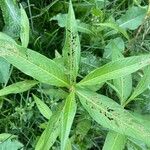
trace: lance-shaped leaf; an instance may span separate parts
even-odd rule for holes
[[[108,133],[106,138],[105,141],[104,145],[102,150],[124,150],[124,149],[126,142],[126,136],[123,135],[112,131],[108,131],[110,132]]]
[[[73,90],[68,97],[67,97],[64,108],[63,107],[63,111],[61,123],[61,150],[65,150],[67,143],[69,135],[73,121],[76,111],[77,105],[75,99],[75,95]]]
[[[67,70],[68,68],[70,79],[70,83],[75,82],[78,73],[80,57],[80,43],[78,33],[77,25],[73,8],[71,1],[70,0],[68,15],[67,15],[66,32],[66,37],[64,46],[63,51],[64,65],[65,63]]]
[[[62,107],[61,105],[51,117],[46,128],[40,137],[40,138],[37,143],[35,149],[36,150],[49,150],[52,146],[56,140],[60,132],[60,126],[62,111]]]
[[[67,79],[63,69],[59,66],[52,60],[34,51],[20,46],[10,42],[3,40],[0,39],[0,56],[7,60],[10,63],[20,70],[24,73],[40,81],[41,82],[53,85],[62,87],[63,86],[68,86]]]
[[[113,29],[117,31],[118,32],[122,33],[124,36],[125,37],[128,39],[129,39],[129,37],[125,29],[124,29],[120,27],[118,26],[120,25],[116,25],[118,24],[111,22],[113,23],[109,22],[105,22],[107,23],[100,23],[96,25],[103,27],[108,27]]]
[[[118,96],[120,99],[121,104],[123,104],[127,99],[130,95],[132,91],[132,76],[130,75],[129,75],[113,80],[114,87],[115,86],[119,92]],[[121,38],[117,38],[113,40],[111,40],[111,42],[109,44],[109,48],[111,48],[112,52],[112,61],[118,60],[119,59],[124,58],[124,57],[121,52],[125,51],[123,50],[125,49],[123,40]]]
[[[84,89],[80,89],[76,91],[83,106],[88,112],[93,119],[98,123],[104,127],[108,129],[119,133],[142,141],[149,145],[150,145],[150,129],[144,126],[142,121],[141,121],[135,117],[121,106],[115,102],[111,99],[103,95],[98,94],[90,91],[82,90]]]
[[[33,94],[33,97],[40,112],[45,118],[50,119],[50,118],[52,114],[52,112],[48,106],[41,100],[36,96]]]
[[[20,5],[21,9],[20,7],[21,13],[21,26],[20,37],[22,44],[23,47],[27,47],[29,42],[29,21],[26,13],[23,7],[21,6],[23,5]]]
[[[140,56],[134,56],[126,58],[123,58],[109,63],[99,68],[94,70],[90,73],[82,80],[78,83],[78,86],[85,85],[94,85],[99,84],[108,80],[119,78],[130,74],[150,64],[150,55],[142,55]]]
[[[14,38],[18,38],[20,34],[20,10],[16,0],[0,0],[0,6],[2,11],[5,24],[4,31],[6,33],[12,37]]]
[[[38,84],[38,82],[33,80],[26,80],[24,81],[18,82],[11,85],[7,86],[0,90],[0,96],[4,96],[10,94],[14,94],[24,92],[30,89],[37,84]]]
[[[123,28],[133,30],[137,29],[142,23],[144,20],[145,15],[146,17],[147,8],[143,8],[132,6],[134,7],[131,7],[127,10],[125,14],[121,16],[122,17],[118,20],[117,21],[117,22],[121,28]]]
[[[145,68],[144,71],[144,75],[141,79],[134,91],[133,93],[126,103],[127,104],[131,101],[133,100],[147,89],[150,84],[150,66],[149,66]]]

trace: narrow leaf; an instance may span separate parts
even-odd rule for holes
[[[13,94],[20,93],[24,92],[30,89],[37,84],[38,84],[38,82],[33,80],[27,80],[19,82],[18,82],[11,85],[7,86],[0,90],[0,96],[4,96],[9,94]]]
[[[125,38],[129,39],[129,37],[126,31],[127,30],[125,30],[115,23],[111,23],[107,22],[109,23],[101,23],[97,24],[98,26],[107,27],[114,29],[114,30],[123,34]]]
[[[124,15],[123,14],[119,20],[117,20],[117,21],[120,27],[123,28],[133,30],[137,29],[142,23],[144,21],[144,17],[146,16],[147,9],[145,9],[138,7],[134,6],[130,8],[129,8]]]
[[[0,58],[0,83],[7,83],[8,80],[10,76],[10,65],[4,58]],[[14,40],[7,35],[1,32],[0,33],[0,39],[3,39],[8,41],[9,43],[9,41],[15,43],[16,43]]]
[[[114,86],[118,89],[119,93],[119,95],[118,95],[120,99],[121,104],[122,104],[127,100],[130,95],[132,91],[132,76],[130,75],[129,75],[113,80]],[[119,59],[124,58],[124,57],[121,52],[125,51],[124,50],[124,43],[122,39],[121,38],[117,38],[113,40],[111,40],[110,45],[109,45],[112,50],[112,61],[118,60]],[[120,47],[118,46],[119,44],[120,46]]]
[[[6,41],[0,39],[0,56],[7,60],[10,63],[16,67],[24,73],[40,81],[41,82],[57,86],[68,86],[67,76],[65,74],[63,69],[52,60],[34,51]]]
[[[14,38],[18,38],[20,33],[20,11],[17,1],[13,0],[0,0],[0,6],[2,11],[5,24],[5,26],[3,30],[4,32]]]
[[[36,150],[49,150],[52,146],[56,140],[60,132],[60,126],[62,111],[62,107],[59,107],[57,111],[56,109],[56,112],[54,112],[50,119],[46,128],[40,137],[40,138],[37,143],[35,149]]]
[[[79,89],[77,92],[77,94],[83,106],[88,112],[93,119],[98,123],[104,127],[110,130],[112,130],[121,134],[126,135],[133,138],[137,139],[146,143],[146,144],[150,144],[150,129],[144,126],[142,121],[139,120],[121,106],[115,102],[111,99],[105,96],[89,91],[83,90],[84,89]]]
[[[20,5],[21,9],[20,7],[21,13],[21,27],[20,36],[22,44],[23,47],[27,47],[29,42],[29,21],[26,13],[23,7],[21,6],[23,5]]]
[[[99,84],[108,80],[119,78],[130,74],[150,64],[150,55],[142,55],[140,56],[134,56],[126,58],[123,58],[109,63],[99,68],[94,70],[90,73],[82,80],[78,83],[78,86],[85,85],[94,85]]]
[[[33,97],[40,112],[46,119],[50,119],[50,118],[52,114],[52,112],[48,106],[41,100],[36,96],[33,94]]]
[[[106,138],[105,141],[104,145],[102,150],[124,150],[125,145],[126,141],[126,136],[120,134],[112,131],[108,131],[110,132],[108,133]]]
[[[69,135],[73,121],[76,111],[77,105],[75,100],[75,96],[74,92],[71,92],[69,96],[67,97],[64,108],[63,109],[62,119],[61,132],[61,150],[65,150],[67,143]]]
[[[64,46],[63,51],[64,65],[65,63],[67,70],[68,68],[70,79],[70,83],[75,82],[78,74],[80,58],[80,43],[78,33],[77,25],[73,8],[71,1],[70,1],[68,14],[67,16],[66,33],[66,37]]]
[[[133,93],[127,102],[128,103],[134,99],[146,90],[150,84],[150,66],[146,67],[148,68],[145,68],[144,72],[144,76],[143,76],[135,89]]]

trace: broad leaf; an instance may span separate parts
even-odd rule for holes
[[[124,150],[125,145],[126,141],[126,136],[120,134],[112,131],[108,131],[110,132],[108,133],[106,138],[105,141],[104,145],[102,150]]]
[[[4,31],[6,33],[12,37],[14,38],[18,38],[20,34],[20,10],[18,4],[16,0],[0,0],[0,6],[2,11],[5,24]]]
[[[13,138],[18,138],[16,137],[18,136],[7,133],[1,133],[0,136],[0,142],[2,142],[8,139],[8,138],[12,139]]]
[[[37,84],[38,84],[38,82],[33,80],[26,80],[24,81],[18,82],[5,87],[4,88],[0,90],[0,96],[4,96],[9,94],[13,94],[20,93],[24,92],[30,89]]]
[[[145,9],[138,7],[132,6],[134,7],[129,8],[125,14],[121,16],[122,17],[118,20],[117,21],[120,27],[127,29],[134,30],[138,28],[142,23],[144,21],[144,17],[146,16],[147,9]]]
[[[119,78],[130,74],[150,64],[150,55],[142,55],[140,56],[136,56],[125,58],[120,59],[109,63],[99,68],[94,70],[90,73],[82,80],[78,83],[78,86],[90,85],[94,85],[99,84],[108,80]]]
[[[40,81],[41,82],[57,86],[68,86],[67,79],[67,77],[64,72],[62,68],[57,65],[53,60],[51,60],[44,56],[34,51],[20,46],[4,40],[0,40],[0,56],[7,60],[10,63],[16,67],[24,73]]]
[[[21,12],[21,26],[20,37],[22,44],[23,47],[27,47],[29,42],[29,21],[26,13],[23,7],[21,6],[23,5],[20,5],[21,9],[20,8]]]
[[[61,125],[62,123],[61,128],[61,150],[65,150],[67,143],[69,135],[73,121],[76,111],[77,105],[75,99],[75,95],[73,90],[68,97],[67,97],[64,108],[63,109],[62,116]]]
[[[67,69],[69,73],[70,83],[72,83],[76,81],[76,76],[77,78],[78,73],[80,58],[80,43],[78,34],[77,25],[74,13],[73,8],[71,1],[70,1],[68,14],[67,17],[66,33],[66,37],[64,46],[63,51],[64,64],[65,64]]]
[[[138,119],[135,117],[121,106],[115,102],[111,99],[105,96],[89,91],[83,90],[84,89],[79,89],[77,92],[77,94],[83,106],[88,112],[93,119],[98,123],[104,127],[110,130],[112,130],[119,133],[142,141],[149,145],[150,145],[150,129],[144,126],[143,122]]]
[[[62,107],[59,107],[58,109],[51,117],[46,128],[40,137],[40,138],[37,143],[35,149],[36,150],[49,150],[52,146],[56,140],[60,132],[60,126],[62,111]]]
[[[18,136],[7,133],[4,133],[0,134],[0,149],[3,150],[15,150],[22,149],[23,146],[24,145],[17,140],[17,137]]]
[[[33,94],[33,97],[40,112],[46,119],[50,119],[50,118],[52,114],[52,112],[48,106],[41,100],[36,96]]]
[[[135,89],[133,93],[129,99],[126,103],[126,104],[133,100],[134,99],[146,90],[150,84],[150,66],[146,67],[148,68],[145,68],[144,72],[144,76],[143,76]]]

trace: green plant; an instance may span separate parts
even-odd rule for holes
[[[112,40],[111,45],[112,51],[111,62],[104,65],[94,70],[82,79],[79,76],[80,60],[81,56],[80,43],[78,32],[78,28],[71,1],[70,1],[66,27],[66,36],[64,47],[60,56],[52,60],[34,51],[27,48],[29,31],[25,28],[21,38],[22,45],[17,44],[12,38],[0,32],[0,56],[24,73],[32,77],[42,83],[48,84],[62,90],[62,93],[67,91],[67,98],[60,103],[57,109],[53,112],[37,97],[33,95],[36,103],[42,115],[49,120],[44,131],[38,141],[35,148],[37,150],[49,150],[59,136],[60,140],[60,149],[62,150],[69,149],[71,141],[69,138],[70,131],[77,111],[77,104],[81,103],[83,107],[96,122],[108,130],[109,132],[103,149],[108,149],[113,146],[113,150],[119,149],[123,149],[127,139],[135,139],[141,141],[150,146],[150,130],[144,122],[144,120],[124,108],[127,104],[133,100],[147,88],[148,84],[145,80],[150,80],[148,75],[150,62],[150,56],[149,54],[124,58],[120,50],[118,50],[117,44],[120,39]],[[98,86],[106,82],[115,90],[120,101],[120,105],[115,101],[108,97],[91,90],[94,86]],[[24,84],[22,83],[16,83],[6,87],[0,91],[2,97],[3,96],[12,93],[16,93],[26,91],[39,82],[35,81],[27,81],[22,89],[14,88]],[[131,84],[126,84],[132,81],[131,73],[135,72],[140,69],[143,69],[145,73],[143,78],[139,83],[131,95],[132,89]],[[22,16],[24,16],[24,12],[22,10]],[[113,83],[109,82],[108,81],[113,80]]]

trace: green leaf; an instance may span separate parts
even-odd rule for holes
[[[62,107],[59,107],[57,111],[56,109],[56,112],[54,112],[50,119],[46,128],[40,137],[40,138],[37,143],[35,149],[36,150],[49,150],[52,146],[56,140],[60,132],[60,126],[62,111]]]
[[[141,121],[135,117],[121,106],[115,102],[111,99],[105,96],[89,91],[81,89],[78,89],[77,91],[77,95],[78,95],[81,102],[83,106],[88,112],[93,119],[98,123],[104,127],[108,129],[119,133],[139,140],[144,142],[149,145],[150,145],[150,129],[144,126],[142,121]]]
[[[76,113],[77,104],[76,104],[74,91],[72,91],[69,95],[66,100],[65,105],[63,109],[62,115],[62,119],[61,122],[62,120],[61,131],[61,150],[65,150],[67,143],[69,135],[73,121],[74,118]]]
[[[21,26],[20,37],[22,44],[23,47],[27,47],[29,42],[29,21],[26,13],[23,7],[21,6],[23,5],[20,5],[21,9],[20,7],[21,13]]]
[[[118,32],[122,33],[123,34],[125,38],[129,39],[129,37],[126,31],[127,30],[125,30],[115,23],[111,23],[107,22],[109,23],[101,23],[97,24],[98,26],[107,27],[111,28],[117,31]]]
[[[5,59],[1,58],[0,59],[0,83],[7,83],[8,80],[10,76],[10,65]],[[11,39],[13,38],[11,38],[7,35],[1,32],[0,33],[0,39],[3,39],[8,41],[9,43],[9,41],[15,43],[17,43],[13,40]]]
[[[50,96],[51,99],[59,99],[57,100],[61,99],[65,99],[68,95],[69,94],[65,91],[61,89],[55,88],[57,89],[53,88],[49,88],[47,89],[38,89],[38,92],[43,93]]]
[[[53,85],[62,87],[65,86],[69,86],[67,82],[67,77],[65,74],[63,69],[59,66],[52,60],[34,51],[6,41],[0,39],[0,55],[10,63],[20,70],[24,73],[40,81],[41,82]]]
[[[9,36],[6,34],[2,32],[0,32],[0,40],[4,40],[8,42],[10,42],[14,44],[16,44],[15,40],[14,40]]]
[[[40,112],[46,119],[50,119],[50,118],[52,114],[52,112],[48,106],[41,100],[36,96],[33,94],[33,97]]]
[[[0,144],[0,149],[3,150],[17,150],[21,149],[22,150],[23,146],[24,147],[22,143],[21,144],[18,140],[14,140],[8,139],[7,140],[1,143]]]
[[[24,92],[30,89],[37,84],[39,83],[36,81],[30,80],[26,80],[24,81],[18,82],[11,85],[7,86],[0,90],[0,96],[4,96],[9,94],[13,94],[20,93]]]
[[[0,149],[3,150],[15,150],[22,149],[23,146],[24,145],[17,140],[17,137],[18,136],[7,133],[4,133],[0,134]]]
[[[142,55],[140,56],[134,56],[126,58],[123,58],[109,63],[99,68],[94,70],[90,73],[82,80],[76,85],[80,86],[89,85],[94,85],[99,84],[108,80],[119,78],[130,74],[150,64],[150,55]]]
[[[144,21],[144,17],[146,16],[147,9],[145,9],[138,7],[134,6],[130,8],[129,7],[129,11],[128,9],[125,14],[121,16],[122,17],[118,20],[117,21],[120,27],[123,28],[133,30],[137,29],[142,23]]]
[[[143,76],[135,89],[133,93],[129,99],[126,103],[126,104],[133,100],[147,89],[150,84],[150,66],[146,67],[148,68],[145,68],[144,72],[144,76]]]
[[[18,136],[7,133],[1,133],[0,136],[0,142],[2,142],[8,139],[8,138],[13,139],[11,138],[16,138]]]
[[[84,23],[77,19],[76,21],[77,23],[77,28],[79,32],[84,33],[90,34],[94,34],[90,29],[90,25],[86,24],[87,23]],[[67,21],[66,22],[67,18],[67,14],[62,14],[60,13],[58,14],[50,19],[50,20],[54,20],[58,21],[58,25],[61,27],[66,27]]]
[[[126,76],[116,79],[113,80],[114,85],[117,89],[119,93],[118,92],[118,96],[120,99],[122,105],[127,99],[130,95],[132,91],[132,77],[133,76],[129,75],[127,76]],[[108,48],[112,49],[112,61],[118,60],[119,59],[124,58],[124,57],[121,52],[125,51],[124,50],[124,43],[122,39],[121,38],[117,38],[115,39],[110,41],[109,45],[110,47]]]
[[[73,8],[71,1],[70,1],[68,14],[67,17],[66,33],[66,37],[64,46],[63,51],[64,64],[65,64],[67,69],[69,73],[70,84],[76,81],[76,76],[77,78],[78,73],[80,58],[80,43],[78,34],[77,25]]]
[[[3,30],[4,32],[14,38],[18,38],[20,33],[20,11],[19,7],[17,3],[17,1],[13,0],[0,0],[0,6],[2,11],[5,24],[5,26]]]
[[[0,59],[0,83],[7,83],[8,80],[10,75],[9,71],[10,69],[10,65],[5,59],[1,58]]]
[[[124,149],[126,142],[126,136],[120,134],[112,131],[110,131],[107,135],[107,137],[106,137],[104,145],[102,150],[124,150]]]

